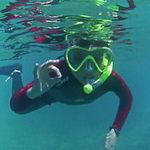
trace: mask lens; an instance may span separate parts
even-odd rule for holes
[[[71,47],[67,52],[68,62],[71,67],[74,71],[78,71],[82,66],[82,65],[88,61],[92,61],[98,69],[100,71],[102,71],[111,63],[112,59],[112,53],[110,49],[108,48],[98,48],[94,47],[90,49],[87,49],[79,47]]]
[[[75,70],[79,68],[81,64],[87,55],[87,52],[86,51],[79,48],[78,48],[74,47],[76,48],[71,48],[68,52],[68,56],[69,62],[73,69],[74,67]]]
[[[108,49],[102,48],[98,48],[96,49],[95,49],[91,52],[96,64],[99,69],[99,70],[103,71],[110,63],[112,60],[112,54],[110,50]]]
[[[91,54],[93,57],[98,67],[101,69],[101,65],[103,60],[103,52],[99,50],[95,50],[91,52],[93,53]]]

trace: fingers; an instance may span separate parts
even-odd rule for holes
[[[58,60],[49,60],[43,63],[40,67],[44,68],[43,69],[47,68],[51,65],[55,65],[59,63],[60,60],[56,59]]]
[[[49,71],[49,74],[50,78],[61,78],[62,76],[62,75],[60,71],[56,66],[52,65],[48,67]]]
[[[44,79],[49,78],[47,79],[51,78],[53,79],[54,78],[61,78],[62,76],[62,74],[61,74],[59,69],[55,66],[54,65],[60,61],[58,60],[49,60],[47,61],[41,65],[40,66],[37,62],[35,65],[33,73],[35,81],[36,80],[40,80],[41,77],[46,78]]]
[[[59,60],[50,60],[48,61],[47,61],[41,65],[40,66],[37,62],[35,65],[33,73],[34,75],[34,80],[35,80],[34,84],[39,88],[40,92],[42,92],[42,93],[46,91],[56,84],[61,80],[62,75],[59,69],[55,66],[53,66],[59,62]]]
[[[39,79],[40,74],[41,70],[43,73],[44,71],[47,72],[48,70],[52,70],[56,71],[58,77],[61,77],[61,75],[58,69],[56,68],[58,67],[51,67],[49,66],[53,66],[59,63],[61,61],[59,60],[49,60],[40,65],[37,63],[36,62],[35,67],[33,73],[35,79]]]

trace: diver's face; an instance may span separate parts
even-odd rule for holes
[[[109,47],[108,49],[105,47],[101,47],[97,44],[88,42],[88,44],[81,42],[83,43],[78,43],[78,45],[73,46],[68,49],[66,55],[66,59],[71,69],[74,76],[83,84],[91,84],[93,83],[99,79],[103,71],[107,65],[103,63],[105,50],[106,51],[108,51]],[[108,61],[107,59],[107,63],[108,65]]]
[[[83,84],[87,84],[88,83],[92,84],[93,83],[99,78],[101,74],[97,68],[96,67],[94,63],[90,60],[88,60],[88,61],[84,63],[82,67],[80,68],[78,72],[73,72],[73,74],[76,78],[78,80]]]
[[[87,51],[85,50],[81,50],[81,51],[76,48],[72,51],[72,55],[70,56],[72,64],[74,64],[74,67],[76,67],[75,64],[80,67],[75,71],[72,71],[73,75],[83,84],[91,84],[95,82],[99,78],[101,74],[100,70],[102,66],[101,65],[102,60],[103,56],[101,53],[102,52],[98,50],[97,51],[98,47],[94,47],[93,45],[89,45],[89,47],[86,47]],[[89,49],[92,48],[91,52],[88,52],[88,48]],[[81,48],[86,48],[84,47],[83,47]],[[97,68],[99,67],[100,69]]]

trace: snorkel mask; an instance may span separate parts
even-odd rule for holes
[[[68,65],[71,70],[71,71],[76,72],[80,71],[85,63],[87,63],[87,61],[91,61],[99,72],[100,73],[100,77],[91,83],[87,83],[83,86],[83,90],[86,94],[90,94],[93,90],[105,81],[110,75],[112,71],[113,66],[113,62],[112,53],[111,49],[107,47],[93,47],[85,48],[78,46],[72,46],[68,48],[65,55],[66,60]]]

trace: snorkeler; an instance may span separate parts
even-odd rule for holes
[[[130,110],[132,102],[132,96],[130,91],[123,79],[113,70],[113,56],[109,42],[105,41],[88,40],[76,38],[73,43],[67,50],[65,54],[62,58],[54,60],[49,60],[44,63],[40,65],[36,63],[34,70],[34,80],[28,84],[24,87],[22,87],[21,74],[21,66],[17,65],[9,66],[0,68],[0,74],[7,75],[11,73],[12,82],[13,86],[13,95],[10,102],[11,109],[17,113],[24,114],[32,111],[42,107],[46,105],[51,105],[52,103],[59,102],[64,103],[70,105],[76,105],[87,104],[92,102],[96,100],[104,94],[111,91],[115,93],[119,98],[119,105],[117,114],[113,123],[110,128],[110,130],[106,137],[105,149],[110,150],[110,148],[114,147],[116,140],[125,121]]]
[[[113,69],[113,55],[109,41],[101,40],[97,40],[93,39],[85,38],[79,35],[72,41],[63,56],[55,60],[49,60],[40,65],[36,64],[33,72],[34,78],[32,82],[23,87],[23,85],[21,77],[22,67],[18,64],[0,68],[0,74],[10,76],[8,79],[12,77],[12,96],[10,102],[10,106],[13,111],[19,114],[25,114],[31,112],[40,108],[47,105],[50,105],[57,102],[64,103],[70,105],[75,105],[88,104],[96,100],[108,92],[114,92],[118,96],[119,100],[119,104],[117,113],[113,122],[109,129],[107,136],[106,134],[105,149],[110,150],[115,147],[116,141],[119,134],[124,124],[132,105],[132,95],[128,87],[124,81]],[[129,4],[129,7],[134,7],[132,0],[128,0]]]

